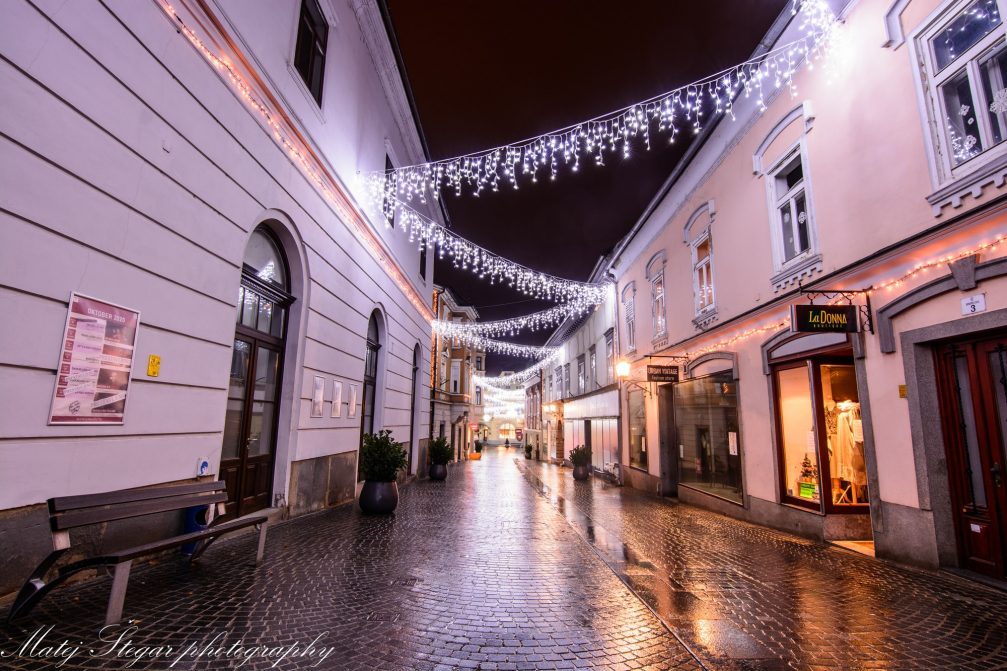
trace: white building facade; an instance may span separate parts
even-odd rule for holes
[[[213,477],[227,481],[230,513],[241,514],[273,506],[293,515],[352,499],[357,485],[357,454],[362,434],[386,428],[408,446],[413,472],[429,429],[431,259],[369,204],[357,175],[424,160],[424,150],[379,7],[371,0],[196,1],[31,3],[7,2],[0,27],[1,87],[0,301],[10,318],[0,330],[0,443],[0,536],[2,543],[0,594],[11,589],[49,549],[45,499]],[[53,424],[74,354],[67,354],[79,322],[67,318],[72,294],[139,313],[133,345],[96,383],[114,386],[122,422]],[[107,536],[124,533],[111,524]]]

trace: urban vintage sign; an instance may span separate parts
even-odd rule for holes
[[[137,311],[74,293],[70,298],[68,314],[48,424],[123,424],[140,315]]]
[[[791,321],[792,331],[799,332],[822,332],[845,333],[859,331],[859,305],[792,305],[792,317]]]
[[[679,367],[676,365],[647,365],[647,382],[679,382]]]

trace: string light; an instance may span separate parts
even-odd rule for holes
[[[559,348],[541,346],[525,345],[503,341],[495,340],[467,333],[459,333],[451,336],[464,344],[485,352],[494,352],[510,356],[533,358],[542,358],[550,355]]]
[[[433,315],[427,303],[417,292],[382,244],[365,224],[362,218],[328,172],[308,149],[302,147],[299,141],[290,138],[296,137],[296,131],[291,131],[291,123],[282,112],[274,112],[253,89],[246,79],[227,60],[215,54],[194,31],[187,26],[171,4],[158,2],[159,6],[177,26],[178,30],[210,65],[229,81],[245,104],[260,116],[275,140],[308,180],[315,186],[358,240],[384,269],[414,307],[428,320],[433,320]]]
[[[505,284],[511,288],[532,297],[570,304],[569,312],[582,312],[605,300],[610,283],[586,283],[561,278],[534,270],[495,254],[480,246],[457,235],[442,225],[408,206],[396,201],[395,222],[409,237],[410,242],[436,250],[440,258],[447,256],[452,259],[454,267],[469,271],[493,284]]]
[[[464,323],[441,320],[433,320],[432,326],[435,333],[448,337],[483,336],[483,337],[510,336],[516,335],[526,329],[532,331],[558,324],[571,317],[578,317],[591,309],[577,302],[563,304],[541,311],[507,319],[493,321]],[[609,284],[610,290],[614,292],[614,285]]]
[[[473,379],[477,385],[488,388],[494,388],[504,389],[522,386],[542,369],[558,360],[563,349],[558,347],[553,352],[543,359],[520,371],[490,379],[484,376],[473,376]]]
[[[1007,240],[1006,234],[998,234],[994,239],[956,253],[939,256],[924,262],[918,263],[910,270],[901,275],[875,284],[867,293],[873,294],[883,290],[889,292],[933,268],[946,265],[960,259],[978,254],[985,251],[994,251]],[[725,349],[740,341],[771,331],[777,331],[784,328],[790,328],[791,323],[789,313],[786,317],[765,325],[746,330],[710,345],[698,349],[685,351],[682,355],[691,358],[704,354]],[[840,302],[842,298],[837,298],[833,302]]]
[[[386,217],[392,219],[397,202],[438,198],[442,190],[449,189],[459,196],[466,190],[476,196],[486,190],[497,191],[503,183],[519,189],[521,179],[536,183],[544,175],[554,181],[562,166],[576,173],[584,159],[604,166],[606,155],[617,154],[624,159],[630,158],[633,141],[639,140],[649,151],[652,129],[667,136],[670,144],[685,127],[694,134],[701,132],[706,118],[724,114],[734,119],[733,105],[736,97],[754,98],[760,110],[765,112],[767,95],[785,86],[796,96],[794,76],[802,62],[810,67],[827,53],[837,20],[825,0],[795,0],[791,13],[802,15],[800,38],[733,67],[659,95],[612,112],[525,140],[456,157],[368,174],[366,180],[375,199],[384,203]]]

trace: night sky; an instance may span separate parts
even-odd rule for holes
[[[437,160],[512,142],[574,123],[672,89],[746,60],[789,0],[737,0],[621,2],[517,0],[490,3],[467,0],[385,0],[432,159]],[[599,257],[609,251],[636,221],[687,148],[688,133],[681,132],[673,146],[654,134],[650,152],[637,145],[628,161],[611,154],[602,168],[584,160],[578,173],[561,172],[556,181],[522,182],[518,192],[507,186],[479,197],[446,195],[445,200],[454,231],[496,253],[537,270],[576,280],[586,280]],[[447,257],[436,264],[434,281],[450,288],[462,302],[476,306],[483,321],[511,317],[551,306],[454,268]],[[489,373],[525,368],[531,361],[492,354],[488,359]],[[513,338],[524,343],[542,344],[551,332],[541,331]]]

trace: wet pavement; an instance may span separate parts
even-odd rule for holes
[[[610,486],[594,478],[587,482],[573,482],[570,470],[523,460],[520,465],[530,484],[559,511],[607,564],[652,608],[709,669],[890,669],[894,670],[1007,669],[1007,593],[944,572],[920,570],[869,557],[825,543],[807,540],[624,488]]]
[[[516,449],[488,448],[482,460],[451,466],[447,482],[417,482],[404,487],[396,515],[372,519],[350,505],[305,516],[271,527],[263,565],[253,567],[255,535],[218,542],[192,569],[172,559],[134,569],[124,611],[133,622],[100,633],[110,581],[106,577],[53,592],[30,617],[0,628],[0,669],[499,669],[887,669],[1007,669],[1007,594],[948,574],[907,568],[596,481],[574,483],[570,470],[518,459]]]

